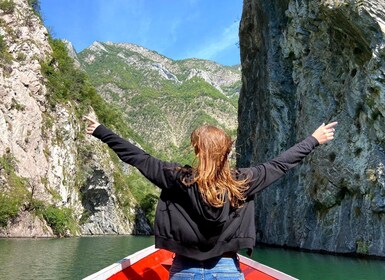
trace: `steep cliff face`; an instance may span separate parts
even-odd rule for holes
[[[384,172],[385,124],[385,2],[380,0],[362,1],[271,1],[245,0],[240,30],[240,38],[243,85],[239,101],[238,158],[239,165],[244,166],[264,161],[276,155],[309,134],[323,122],[339,121],[335,140],[331,143],[320,147],[298,167],[284,178],[257,196],[256,203],[258,241],[266,243],[333,252],[363,254],[385,256],[385,182]]]
[[[79,117],[78,104],[74,101],[50,103],[48,98],[51,93],[46,88],[47,79],[42,75],[41,63],[48,61],[52,66],[58,63],[51,59],[52,51],[48,38],[48,33],[38,17],[29,6],[27,0],[0,1],[0,47],[1,51],[0,88],[0,236],[46,236],[72,234],[89,234],[149,232],[149,228],[142,213],[136,210],[137,205],[134,199],[125,211],[118,207],[116,192],[113,187],[114,179],[114,165],[105,147],[93,139],[84,137],[84,125]],[[142,228],[135,227],[135,216],[140,224]]]

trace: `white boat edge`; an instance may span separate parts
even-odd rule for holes
[[[238,254],[239,260],[240,262],[249,266],[278,279],[281,280],[298,280],[300,279],[291,276],[280,271],[260,263],[244,256]]]
[[[104,280],[121,271],[133,264],[137,262],[148,255],[160,250],[155,248],[155,245],[152,245],[124,258],[121,260],[111,265],[106,267],[103,269],[84,278],[81,280]]]
[[[104,280],[121,271],[133,264],[137,262],[148,255],[154,253],[160,249],[156,249],[154,245],[152,245],[124,258],[121,260],[105,268],[82,279],[83,280]],[[268,266],[262,264],[258,262],[244,256],[238,254],[240,262],[267,274],[280,280],[300,280],[289,275]]]

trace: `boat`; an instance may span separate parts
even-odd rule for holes
[[[171,266],[174,253],[163,249],[156,249],[154,245],[152,245],[129,256],[93,274],[82,279],[85,280],[124,280],[128,279],[133,280],[161,280],[169,278],[169,270]],[[298,280],[298,279],[284,273],[262,264],[244,256],[238,254],[241,270],[243,271],[246,280],[254,279],[263,280]]]

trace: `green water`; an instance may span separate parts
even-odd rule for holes
[[[0,239],[0,280],[57,279],[80,279],[101,269],[117,261],[138,250],[154,244],[153,237],[121,236],[104,236],[100,237],[88,237],[57,239]],[[385,261],[379,260],[367,260],[344,257],[340,257],[272,248],[265,248],[257,247],[254,252],[253,259],[303,280],[385,280]]]
[[[371,260],[348,257],[327,255],[273,248],[256,248],[252,258],[264,264],[277,269],[302,280],[385,280],[385,260]]]

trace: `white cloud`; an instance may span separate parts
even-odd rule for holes
[[[194,51],[190,51],[186,57],[190,57],[201,58],[205,59],[212,60],[220,53],[229,48],[234,46],[239,40],[238,32],[239,28],[239,21],[236,21],[225,29],[220,36],[212,39],[208,42],[204,43],[201,48]]]
[[[170,45],[176,42],[179,34],[178,33],[182,23],[182,20],[178,18],[176,18],[169,24],[170,40],[169,45]]]

